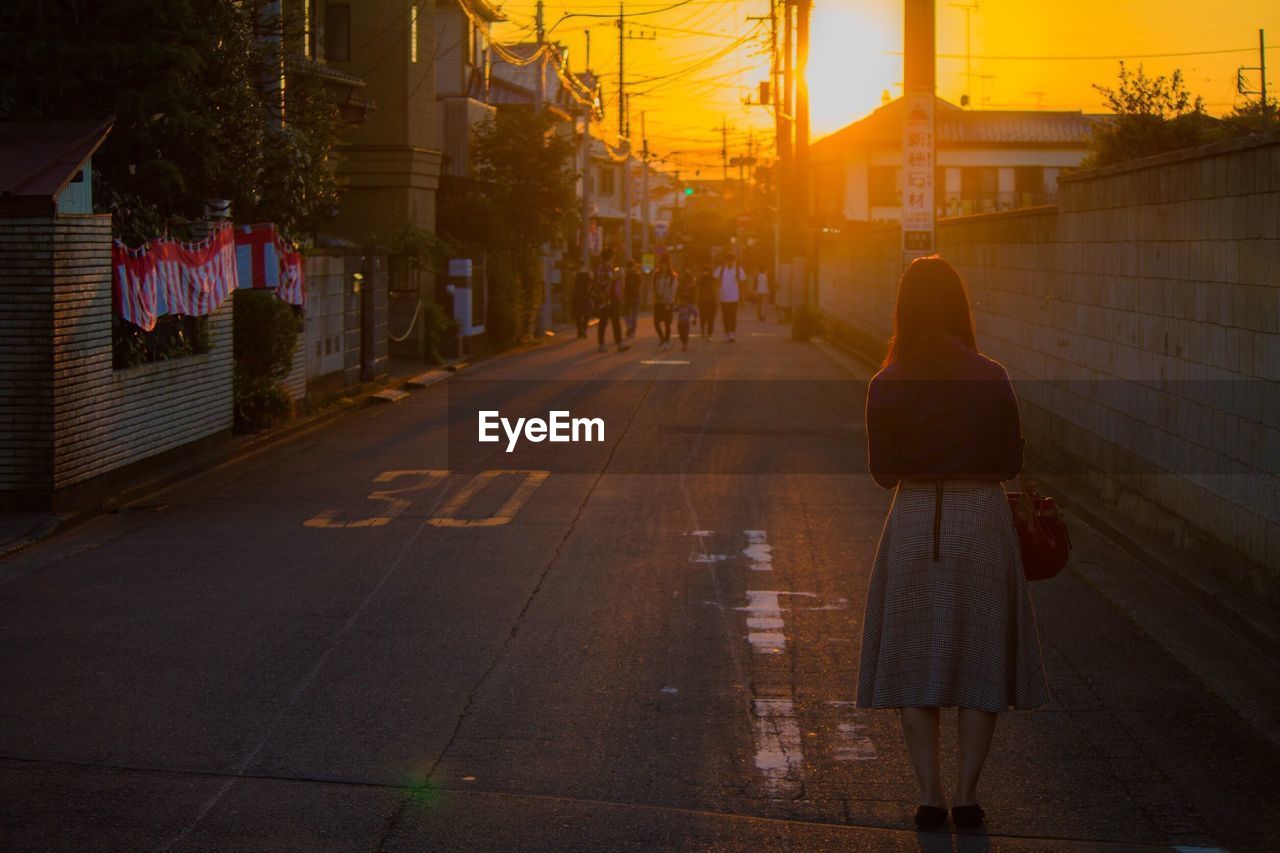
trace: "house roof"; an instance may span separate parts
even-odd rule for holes
[[[495,57],[492,69],[489,102],[495,105],[512,104],[533,104],[537,88],[539,68],[543,69],[544,95],[547,104],[575,113],[581,106],[577,97],[558,71],[564,60],[559,45],[550,45],[555,52],[550,61],[519,64],[504,61],[501,56]],[[524,61],[534,56],[541,47],[537,42],[525,42],[504,48]],[[573,85],[572,89],[587,93],[595,90],[584,74],[574,74],[566,69],[562,73]],[[562,117],[570,118],[566,111]]]
[[[940,98],[936,98],[935,121],[936,140],[939,146],[1041,146],[1045,145],[1084,146],[1089,142],[1093,126],[1101,117],[1076,111],[1005,110],[976,110],[962,109]],[[852,147],[886,146],[895,147],[901,145],[904,100],[900,98],[879,108],[869,115],[814,143],[812,150],[815,157]]]
[[[53,121],[0,122],[0,212],[9,215],[39,215],[53,212],[57,197],[99,147],[110,131],[115,120],[113,116],[105,119]]]

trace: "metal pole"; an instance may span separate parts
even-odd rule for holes
[[[796,89],[796,128],[795,151],[794,216],[800,245],[792,248],[799,262],[800,278],[802,289],[802,303],[807,309],[811,304],[809,285],[810,238],[809,229],[809,147],[810,125],[809,89],[807,75],[810,41],[810,13],[812,0],[798,0],[797,17],[795,85]]]
[[[648,165],[649,151],[647,141],[646,114],[643,110],[641,114],[642,134],[642,225],[643,229],[642,238],[642,254],[648,254],[650,250],[650,224],[649,169]]]
[[[592,103],[587,106],[584,112],[584,120],[581,147],[582,171],[581,258],[583,269],[590,269],[591,254],[590,233],[592,177],[590,124],[594,107],[594,87],[591,96]]]
[[[551,316],[550,255],[550,244],[543,244],[540,250],[543,301],[535,320],[534,338],[543,338],[549,329]],[[540,114],[544,106],[545,98],[545,72],[546,68],[545,35],[543,20],[544,5],[543,0],[538,0],[536,10],[536,30],[539,55],[536,67],[537,71],[535,112]]]
[[[625,46],[626,36],[624,28],[625,21],[624,4],[619,0],[619,15],[617,23],[619,34],[619,112],[618,117],[620,144],[624,154],[622,169],[622,203],[624,218],[623,250],[624,264],[630,260],[633,249],[632,244],[632,215],[630,199],[630,166],[631,156],[628,135],[629,122],[625,90]]]
[[[1264,117],[1269,116],[1269,110],[1267,92],[1264,30],[1259,28],[1260,76],[1261,74],[1260,94]]]

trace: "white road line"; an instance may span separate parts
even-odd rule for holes
[[[781,699],[755,699],[752,703],[753,726],[756,738],[755,766],[763,774],[765,790],[771,796],[784,796],[796,790],[803,767],[802,743],[792,701]]]
[[[866,726],[858,722],[838,723],[832,751],[834,760],[838,761],[855,762],[874,761],[878,757],[876,748],[868,736]]]
[[[771,547],[767,542],[767,535],[765,530],[745,530],[748,542],[748,546],[741,552],[750,560],[749,569],[758,572],[772,571],[772,560]]]
[[[780,654],[786,649],[786,638],[782,631],[783,625],[782,609],[779,603],[779,592],[764,590],[755,591],[747,590],[747,605],[735,609],[748,613],[747,623],[749,631],[746,638],[756,652],[767,654]]]

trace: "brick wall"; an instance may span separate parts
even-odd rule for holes
[[[0,337],[0,370],[5,374],[0,402],[23,415],[0,426],[0,491],[6,504],[57,505],[68,490],[135,463],[232,429],[231,300],[210,317],[210,353],[118,370],[112,369],[111,318],[110,218],[103,214],[39,220],[0,220],[0,285],[3,289],[2,327],[9,331]]]
[[[1053,467],[1078,477],[1103,500],[1195,555],[1210,570],[1268,601],[1280,603],[1280,137],[1270,135],[1073,175],[1061,180],[1059,206],[942,221],[938,228],[939,251],[959,268],[970,288],[981,348],[1007,365],[1022,398],[1029,448]],[[896,225],[837,238],[824,246],[819,300],[835,332],[877,358],[883,354],[900,263]]]

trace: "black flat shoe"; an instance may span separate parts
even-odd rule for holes
[[[936,829],[944,825],[947,819],[947,812],[946,808],[924,805],[919,805],[915,814],[915,825],[918,830],[931,830]]]
[[[957,829],[966,830],[974,829],[982,825],[986,814],[979,804],[964,806],[957,806],[952,809],[952,818]]]

